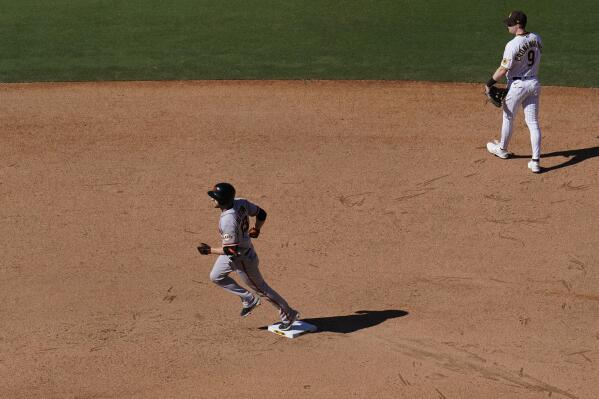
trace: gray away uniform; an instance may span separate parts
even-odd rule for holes
[[[259,211],[259,207],[244,199],[235,199],[232,208],[223,211],[220,216],[219,229],[223,246],[237,246],[238,250],[236,256],[220,255],[217,259],[210,274],[211,281],[233,294],[238,295],[246,308],[254,299],[254,295],[236,282],[229,274],[234,270],[241,277],[242,281],[258,295],[265,298],[279,310],[281,321],[286,323],[296,318],[297,311],[291,308],[285,300],[265,282],[259,270],[259,260],[248,234],[249,230],[249,216],[255,217]]]

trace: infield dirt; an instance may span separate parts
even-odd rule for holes
[[[1,398],[349,398],[596,398],[599,367],[599,90],[545,87],[541,99],[543,174],[533,175],[526,167],[530,152],[529,135],[520,113],[510,150],[517,156],[505,161],[487,154],[484,143],[499,136],[501,111],[484,102],[481,85],[398,82],[220,82],[0,84],[0,232],[1,236],[0,389]],[[216,181],[232,181],[241,196],[251,199],[268,211],[268,220],[255,244],[266,280],[321,331],[289,341],[265,330],[278,314],[266,301],[250,318],[239,319],[240,302],[211,283],[208,277],[214,258],[199,256],[195,248],[202,241],[218,245],[218,211],[212,208],[206,192]]]

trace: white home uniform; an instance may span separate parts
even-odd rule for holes
[[[503,105],[503,121],[501,135],[500,148],[507,150],[513,130],[514,118],[520,105],[524,108],[525,120],[530,132],[532,152],[532,159],[540,159],[541,133],[538,121],[539,105],[539,99],[541,88],[538,77],[542,46],[541,37],[534,33],[528,33],[522,35],[518,35],[507,44],[503,56],[501,67],[507,69],[508,92]]]
[[[254,294],[242,287],[228,275],[233,271],[237,273],[246,285],[250,287],[257,295],[264,297],[278,309],[281,320],[285,323],[296,320],[298,312],[290,307],[284,299],[265,282],[259,270],[259,260],[249,236],[249,217],[258,215],[259,207],[244,199],[235,199],[232,208],[223,211],[220,216],[219,227],[223,246],[238,246],[237,255],[220,255],[217,259],[210,274],[210,280],[231,293],[240,297],[244,307],[249,306],[254,300]]]

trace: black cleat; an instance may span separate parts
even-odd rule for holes
[[[243,307],[240,313],[240,316],[243,317],[249,316],[254,309],[261,304],[260,297],[256,294],[254,301],[247,307]]]
[[[287,322],[281,322],[278,327],[279,330],[282,331],[287,331],[291,329],[294,322],[300,319],[300,313],[298,312],[297,311],[295,317],[290,320]]]

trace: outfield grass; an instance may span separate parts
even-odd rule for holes
[[[552,0],[509,1],[487,0],[358,0],[337,1],[327,0],[283,1],[143,0],[0,0],[0,80],[5,82],[46,81],[201,79],[382,79],[479,82],[486,81],[499,63],[505,44],[511,37],[500,23],[511,7],[522,7],[529,15],[529,28],[544,37],[545,45],[541,71],[543,84],[599,87],[599,34],[594,26],[599,19],[599,0],[582,0],[571,2]]]

